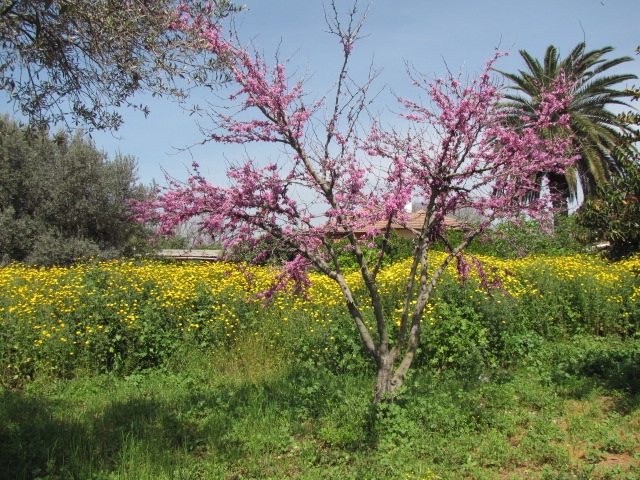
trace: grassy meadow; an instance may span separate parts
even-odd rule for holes
[[[375,371],[341,302],[338,289],[323,276],[313,276],[308,298],[282,292],[267,305],[258,295],[273,282],[274,271],[265,267],[148,261],[87,262],[68,268],[37,268],[16,264],[0,269],[0,479],[243,479],[247,478],[348,479],[634,479],[640,477],[640,259],[609,263],[591,255],[560,257],[533,256],[511,261],[482,256],[490,276],[458,283],[454,267],[441,282],[423,320],[422,349],[409,379],[395,402],[372,407]],[[389,319],[399,312],[405,261],[387,267],[379,275]],[[350,280],[367,304],[356,274]]]

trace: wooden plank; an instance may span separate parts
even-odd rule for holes
[[[159,257],[172,258],[178,260],[190,260],[211,261],[220,259],[222,252],[221,250],[207,249],[163,249],[158,252]]]

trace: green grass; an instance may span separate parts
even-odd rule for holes
[[[166,366],[130,376],[96,375],[65,380],[31,382],[22,390],[3,390],[0,397],[0,479],[242,479],[246,478],[345,479],[480,479],[637,478],[640,473],[640,397],[637,390],[640,365],[637,360],[640,341],[580,337],[569,343],[546,342],[516,367],[486,371],[480,379],[472,369],[448,369],[436,374],[429,370],[415,371],[397,401],[374,409],[371,405],[372,372],[363,371],[338,375],[310,362],[292,363],[253,338],[235,355],[204,356],[195,351],[172,359]]]

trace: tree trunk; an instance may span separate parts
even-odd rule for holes
[[[394,392],[402,385],[396,380],[393,377],[394,362],[395,356],[389,353],[381,355],[378,359],[378,372],[373,403],[376,404],[386,401],[392,400]]]

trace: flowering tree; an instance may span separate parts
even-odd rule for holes
[[[237,90],[227,100],[237,109],[228,114],[210,113],[215,124],[206,140],[230,143],[264,142],[282,145],[289,154],[285,162],[260,165],[250,159],[229,169],[230,187],[210,185],[196,170],[185,184],[175,183],[141,208],[141,219],[158,221],[161,233],[170,233],[178,224],[199,215],[201,231],[216,234],[228,251],[239,245],[254,245],[265,237],[296,254],[282,265],[272,287],[262,295],[266,298],[287,287],[303,293],[308,285],[306,272],[314,267],[339,285],[346,307],[378,369],[374,400],[378,402],[401,386],[419,345],[422,314],[442,273],[453,260],[464,277],[475,263],[466,261],[463,250],[494,221],[520,215],[539,218],[550,215],[550,199],[531,195],[538,187],[534,173],[543,169],[560,173],[573,159],[566,154],[570,139],[549,141],[539,134],[541,129],[567,125],[568,118],[554,114],[567,106],[569,81],[561,78],[543,97],[536,120],[517,129],[504,122],[499,88],[493,84],[489,72],[498,55],[486,64],[483,75],[463,86],[456,76],[431,81],[417,74],[413,84],[428,94],[430,105],[399,98],[402,109],[398,123],[403,129],[386,131],[376,119],[365,130],[360,125],[370,102],[368,94],[373,76],[361,86],[351,82],[347,67],[362,26],[354,8],[342,23],[337,13],[330,23],[330,31],[338,37],[344,57],[331,98],[305,106],[301,83],[290,83],[282,63],[270,69],[263,60],[224,36],[220,27],[203,16],[192,17],[187,8],[180,8],[173,27],[184,32],[218,58],[225,58]],[[424,224],[415,233],[415,259],[406,273],[402,311],[392,319],[384,310],[376,279],[387,250],[393,224],[406,224],[408,215],[403,206],[419,197],[425,206]],[[335,237],[345,238],[355,258],[373,310],[375,330],[369,331],[359,304],[340,264]],[[470,227],[459,244],[451,244],[444,228],[444,216],[462,208],[476,210],[483,221]],[[430,249],[439,238],[448,246],[448,256],[433,267]],[[376,256],[368,255],[375,236],[383,238]],[[400,326],[393,337],[390,332],[393,322]],[[523,197],[536,198],[524,203]]]

